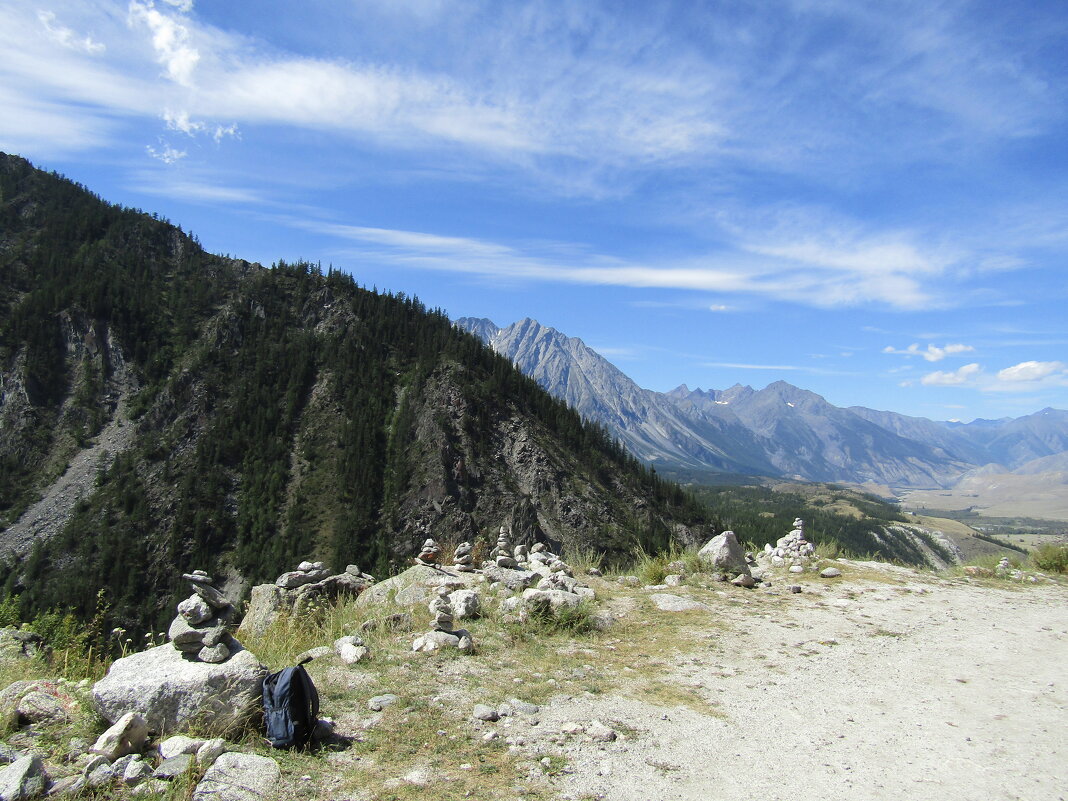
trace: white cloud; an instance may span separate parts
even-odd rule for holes
[[[158,149],[152,146],[146,146],[146,152],[152,157],[161,161],[166,164],[172,164],[184,158],[188,155],[186,151],[179,150],[164,142],[160,142],[162,148]]]
[[[38,18],[52,40],[67,48],[80,51],[90,55],[97,55],[103,53],[106,49],[105,45],[96,41],[89,35],[80,38],[71,28],[56,24],[56,13],[49,11],[38,11]]]
[[[903,349],[896,349],[892,346],[886,346],[882,352],[888,354],[899,354],[911,356],[920,355],[928,362],[938,362],[951,355],[975,351],[974,347],[958,343],[950,344],[940,347],[929,343],[924,350],[918,343],[914,343]]]
[[[152,34],[152,44],[156,53],[158,63],[164,66],[167,78],[182,86],[189,87],[193,86],[193,73],[200,59],[200,53],[191,43],[189,28],[178,19],[160,11],[151,0],[131,0],[128,10],[128,17],[131,27],[138,25],[146,25]],[[172,4],[181,7],[187,4]],[[187,6],[192,7],[191,1]]]
[[[958,386],[973,382],[982,372],[981,366],[977,363],[972,363],[963,366],[957,370],[952,372],[938,371],[926,374],[921,379],[921,384],[928,386]]]
[[[1026,361],[1001,370],[997,374],[997,379],[1002,382],[1010,383],[1023,382],[1037,382],[1050,377],[1059,375],[1064,376],[1068,371],[1068,366],[1064,362],[1056,361],[1043,362],[1039,361]]]

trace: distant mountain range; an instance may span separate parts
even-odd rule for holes
[[[977,469],[996,464],[995,471],[1041,472],[1063,463],[1068,447],[1068,412],[1049,408],[1025,417],[975,421],[967,424],[940,422],[860,407],[838,408],[817,394],[778,380],[760,391],[740,384],[724,390],[691,390],[684,384],[664,394],[642,388],[583,342],[528,318],[502,328],[487,319],[461,318],[454,324],[476,335],[553,394],[566,401],[586,417],[602,424],[641,460],[671,468],[706,470],[829,482],[874,483],[900,489],[947,488]]]

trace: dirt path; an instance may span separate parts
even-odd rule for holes
[[[752,797],[787,800],[931,798],[974,801],[1067,799],[1068,783],[1068,588],[1061,586],[991,588],[889,568],[864,580],[848,576],[831,584],[809,584],[801,595],[768,596],[755,592],[708,614],[727,624],[727,632],[695,637],[693,653],[677,659],[672,677],[717,704],[722,716],[707,715],[682,707],[669,709],[619,697],[584,696],[558,699],[543,708],[540,727],[546,752],[554,749],[568,759],[568,771],[553,779],[563,799],[602,798],[614,801],[664,801]],[[626,737],[600,746],[577,738],[556,746],[548,736],[567,721],[610,720]]]

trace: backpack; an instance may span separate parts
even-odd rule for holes
[[[316,724],[319,710],[319,698],[315,686],[303,665],[309,660],[304,660],[299,664],[270,675],[263,682],[263,703],[267,738],[274,748],[284,749],[306,746],[310,740],[312,732]]]

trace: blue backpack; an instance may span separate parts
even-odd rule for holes
[[[267,738],[274,748],[284,749],[307,746],[318,718],[319,698],[315,687],[303,665],[309,660],[305,660],[294,667],[287,668],[266,677],[263,687],[263,703]]]

